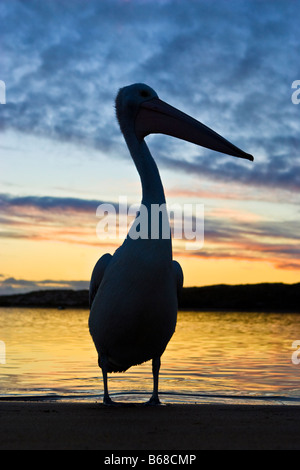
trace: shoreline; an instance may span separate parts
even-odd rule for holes
[[[229,311],[252,312],[293,313],[300,313],[300,283],[293,284],[275,283],[261,283],[257,284],[228,285],[224,284],[198,287],[183,287],[179,301],[179,310],[188,311]],[[78,308],[89,309],[89,295],[87,289],[78,290],[66,289],[50,289],[46,290],[38,290],[25,293],[20,293],[0,295],[0,307],[24,307],[57,308],[62,310],[70,308]]]
[[[145,406],[141,404],[127,404],[116,407],[108,407],[96,402],[69,402],[0,400],[1,435],[0,450],[97,450],[114,451],[137,450],[149,451],[162,450],[168,451],[213,450],[300,450],[300,434],[299,429],[300,405],[288,406],[284,405],[212,404],[169,404],[157,407]]]

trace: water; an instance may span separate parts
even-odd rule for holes
[[[300,404],[300,366],[292,363],[292,343],[300,338],[300,314],[190,312],[179,312],[176,332],[163,355],[160,376],[160,396],[163,403],[233,403]],[[0,308],[0,340],[6,344],[6,364],[0,363],[0,398],[7,398],[85,400],[101,401],[103,392],[101,374],[97,364],[97,355],[87,328],[88,310],[72,310]],[[109,375],[109,387],[111,395],[116,401],[143,402],[150,397],[152,389],[151,363],[147,362],[122,373]]]

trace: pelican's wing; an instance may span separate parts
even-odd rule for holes
[[[98,260],[93,270],[90,283],[89,294],[89,304],[91,308],[95,296],[102,281],[102,280],[105,270],[110,262],[112,257],[113,256],[107,253],[106,253]]]
[[[173,260],[173,271],[175,276],[177,287],[177,297],[179,301],[181,293],[182,292],[183,282],[184,278],[182,269],[180,265],[177,261]]]

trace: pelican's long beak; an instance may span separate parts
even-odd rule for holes
[[[142,139],[146,136],[153,133],[161,133],[181,139],[222,153],[253,161],[253,156],[243,151],[203,124],[191,117],[164,102],[158,98],[154,98],[142,103],[138,112],[135,123],[135,131],[138,138]]]

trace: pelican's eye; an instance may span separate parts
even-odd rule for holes
[[[150,93],[146,90],[141,90],[140,92],[140,96],[146,98],[150,96]]]

